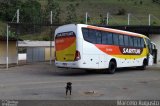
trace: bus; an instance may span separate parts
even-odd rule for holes
[[[103,69],[107,73],[113,74],[116,70],[117,68],[130,67],[136,67],[140,69],[146,69],[146,66],[151,65],[153,64],[152,45],[150,40],[147,36],[140,34],[126,31],[109,28],[100,27],[91,25],[81,24],[67,24],[69,25],[65,25],[58,27],[55,31],[55,66],[61,68],[78,68],[87,70],[87,69],[91,70],[96,69]]]

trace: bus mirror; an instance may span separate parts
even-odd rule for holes
[[[144,43],[144,48],[146,48],[146,45]]]

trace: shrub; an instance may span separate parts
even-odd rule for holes
[[[126,10],[124,8],[120,8],[122,9],[119,9],[117,15],[125,15],[126,14]]]

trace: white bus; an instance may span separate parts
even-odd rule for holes
[[[116,68],[127,67],[138,67],[142,69],[145,69],[147,65],[152,65],[153,63],[152,48],[150,39],[144,35],[136,33],[114,29],[108,28],[99,27],[90,25],[80,24],[70,24],[68,25],[64,25],[57,28],[55,32],[55,64],[57,67],[66,68],[71,68],[92,69],[106,69],[107,74],[108,73],[114,73],[116,69]]]

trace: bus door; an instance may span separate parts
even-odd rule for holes
[[[148,51],[147,55],[148,65],[153,65],[153,60],[152,49],[152,45],[149,39],[146,39],[146,40]]]
[[[156,45],[155,44],[151,42],[152,45],[152,49],[153,61],[154,64],[157,64],[157,52]]]

